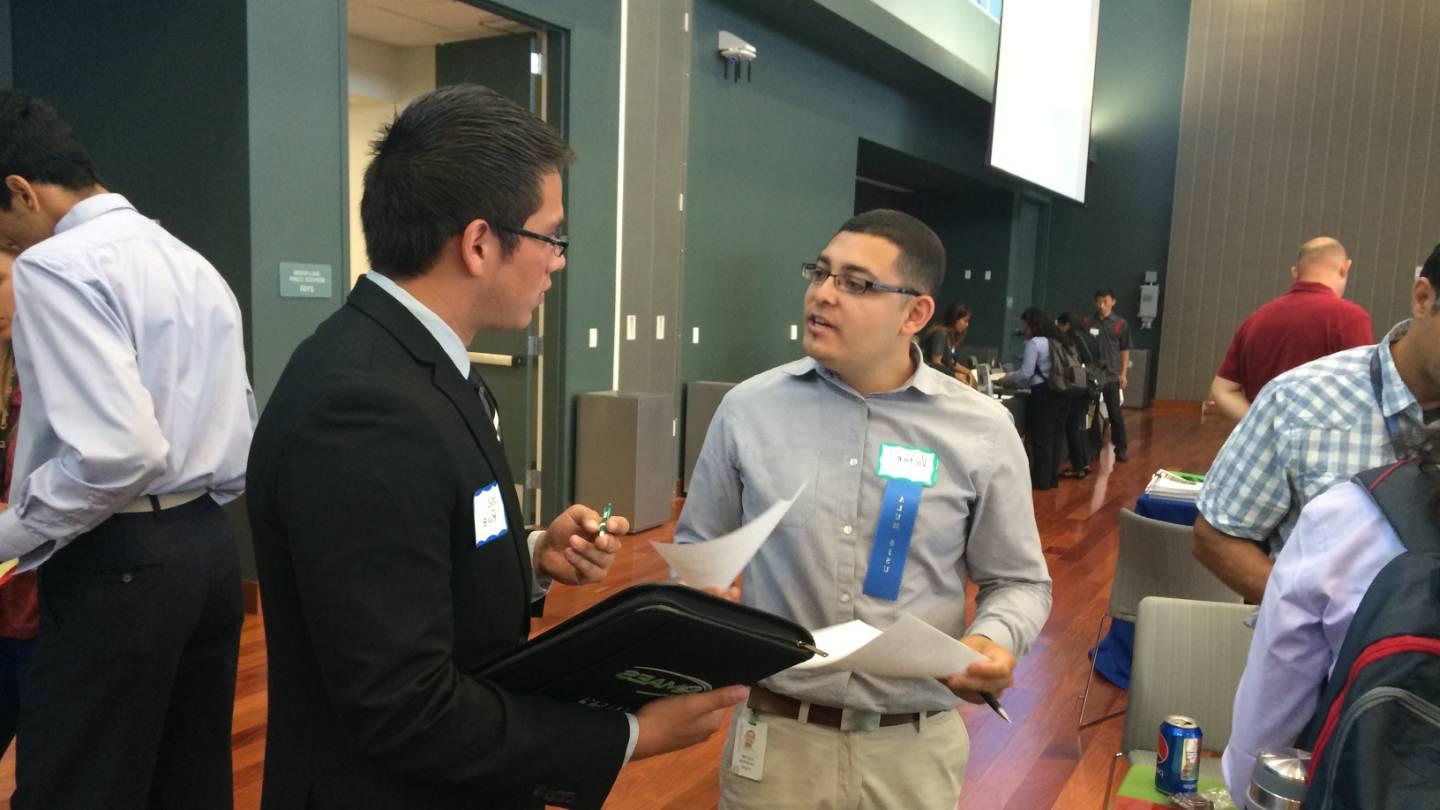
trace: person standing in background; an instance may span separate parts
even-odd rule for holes
[[[1053,365],[1050,340],[1060,340],[1060,335],[1050,317],[1037,307],[1029,307],[1021,315],[1025,340],[1022,366],[1015,374],[1017,386],[1028,388],[1030,393],[1025,412],[1026,436],[1030,445],[1030,473],[1032,489],[1039,490],[1054,489],[1058,484],[1058,438],[1065,400],[1060,395],[1050,389],[1047,380]]]
[[[0,240],[23,249],[15,264],[14,352],[25,395],[8,510],[0,515],[0,560],[19,559],[22,571],[40,567],[40,631],[18,724],[15,810],[182,808],[226,809],[232,806],[231,730],[239,641],[243,618],[238,551],[221,507],[242,493],[256,410],[246,371],[240,308],[225,280],[205,258],[104,186],[79,139],[51,106],[22,92],[0,91]]]
[[[1412,284],[1409,303],[1410,318],[1395,325],[1379,343],[1338,352],[1289,370],[1264,387],[1245,417],[1230,434],[1210,468],[1198,499],[1192,550],[1197,559],[1248,601],[1260,602],[1276,558],[1284,548],[1304,506],[1325,491],[1359,472],[1397,460],[1396,438],[1420,432],[1440,415],[1440,245],[1435,246]]]
[[[1085,320],[1084,326],[1097,345],[1096,366],[1103,401],[1111,429],[1111,440],[1115,450],[1115,460],[1122,463],[1128,461],[1127,433],[1121,406],[1121,392],[1128,384],[1129,353],[1132,347],[1130,331],[1127,320],[1114,313],[1116,298],[1113,289],[1106,288],[1097,291],[1094,296],[1095,316]]]
[[[1062,423],[1070,461],[1070,468],[1059,473],[1061,478],[1083,479],[1090,474],[1090,442],[1086,432],[1086,418],[1095,405],[1098,394],[1092,379],[1091,390],[1084,395],[1066,397],[1064,401]],[[1074,349],[1088,373],[1093,373],[1095,360],[1088,341],[1082,339],[1082,333],[1077,327],[1077,319],[1069,312],[1062,312],[1056,319],[1056,327],[1062,342]]]
[[[930,363],[963,382],[969,384],[973,370],[958,361],[958,352],[965,339],[972,315],[963,303],[955,303],[948,308],[936,327],[931,330],[924,346],[926,357]]]
[[[14,575],[0,586],[0,757],[6,752],[14,739],[27,676],[39,628],[37,576],[33,570]],[[15,309],[13,282],[14,252],[0,246],[0,448],[0,463],[4,464],[1,512],[8,507],[21,398],[11,340]]]
[[[1294,282],[1288,292],[1262,306],[1244,321],[1234,334],[1221,366],[1211,384],[1210,395],[1223,414],[1239,422],[1266,383],[1283,372],[1338,351],[1372,344],[1374,340],[1372,321],[1362,306],[1343,298],[1352,262],[1342,244],[1331,237],[1318,237],[1304,243],[1290,272]]]

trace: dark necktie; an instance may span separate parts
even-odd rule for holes
[[[484,384],[476,370],[472,366],[467,379],[471,387],[475,390],[488,419],[494,427],[498,441],[500,434],[500,420],[498,410],[498,405]]]

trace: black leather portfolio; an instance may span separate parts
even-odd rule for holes
[[[485,668],[479,676],[517,692],[542,694],[561,700],[632,711],[657,698],[695,693],[736,684],[749,685],[811,657],[814,639],[807,630],[788,620],[681,585],[646,584],[635,586],[614,595],[524,644],[519,650]]]

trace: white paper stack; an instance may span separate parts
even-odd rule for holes
[[[1193,502],[1197,500],[1202,487],[1201,483],[1190,481],[1176,476],[1165,470],[1158,470],[1152,477],[1145,489],[1145,493],[1154,497]]]

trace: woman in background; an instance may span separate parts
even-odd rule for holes
[[[1091,442],[1086,430],[1086,418],[1099,393],[1093,389],[1088,395],[1065,397],[1063,404],[1062,424],[1068,447],[1070,467],[1058,475],[1064,478],[1083,479],[1090,474]],[[1095,367],[1094,359],[1087,342],[1081,339],[1078,329],[1079,319],[1068,312],[1062,312],[1056,319],[1057,328],[1061,341],[1075,350],[1081,362],[1089,369]]]
[[[7,750],[14,737],[28,667],[33,653],[39,626],[36,572],[30,571],[15,576],[0,587],[0,757]],[[11,340],[15,306],[12,277],[15,254],[0,248],[0,460],[3,464],[3,491],[0,496],[0,510],[8,507],[21,398]]]
[[[932,365],[968,384],[971,378],[971,369],[958,361],[958,352],[965,339],[971,317],[969,310],[964,304],[957,303],[948,308],[926,339],[923,348],[927,360]]]
[[[1054,323],[1048,315],[1038,308],[1030,307],[1020,315],[1026,339],[1022,367],[1014,373],[1015,385],[1029,388],[1030,394],[1026,407],[1026,435],[1030,445],[1030,470],[1033,490],[1045,490],[1058,486],[1058,468],[1057,447],[1064,400],[1059,394],[1050,390],[1046,381],[1052,366],[1050,340],[1060,338]]]

